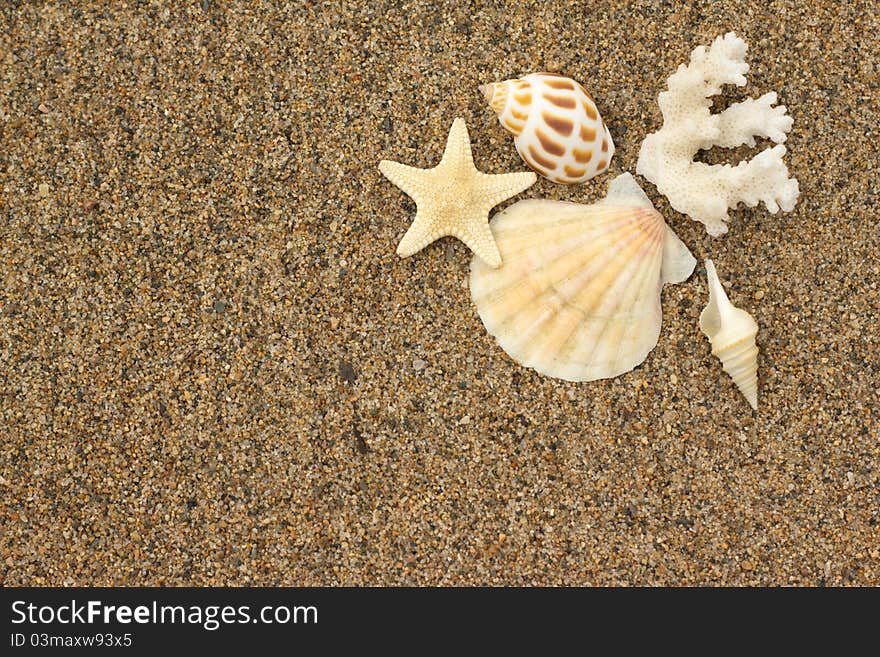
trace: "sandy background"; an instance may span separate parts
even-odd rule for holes
[[[880,312],[878,152],[880,18],[876,2],[577,3],[573,8],[457,2],[440,11],[427,3],[308,3],[204,2],[55,3],[3,2],[0,11],[0,575],[3,584],[880,584]],[[393,254],[416,206],[376,170],[383,157],[426,168],[437,163],[453,117],[466,117],[478,168],[491,173],[524,169],[511,143],[477,92],[477,84],[543,69],[572,75],[591,90],[618,146],[610,173],[571,189],[542,180],[522,195],[587,202],[601,196],[610,177],[635,166],[640,140],[661,123],[655,95],[692,49],[731,29],[749,42],[750,85],[729,100],[776,90],[794,118],[787,161],[803,192],[796,210],[784,216],[739,209],[726,237],[713,239],[641,182],[701,264],[689,282],[665,290],[662,339],[642,367],[613,380],[577,385],[542,377],[513,363],[484,331],[465,287],[471,254],[450,237],[404,261]],[[753,312],[760,325],[761,409],[754,415],[723,373],[696,323],[707,296],[702,259],[713,257],[734,302]]]

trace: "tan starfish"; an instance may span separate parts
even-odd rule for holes
[[[380,172],[416,202],[417,212],[412,224],[398,245],[397,254],[407,258],[442,236],[454,236],[463,242],[489,266],[496,268],[501,265],[501,257],[487,221],[489,210],[503,201],[525,190],[537,180],[533,172],[525,172],[493,175],[481,172],[475,168],[466,124],[462,118],[456,118],[452,125],[442,159],[438,165],[430,169],[421,169],[386,160],[379,162]]]

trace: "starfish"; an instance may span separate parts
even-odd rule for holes
[[[486,174],[477,170],[473,162],[471,146],[465,121],[457,117],[451,127],[442,159],[438,165],[430,169],[420,169],[389,160],[380,161],[379,168],[381,173],[417,203],[417,215],[396,249],[400,257],[408,257],[443,236],[454,236],[463,242],[481,259],[492,268],[500,267],[502,260],[488,222],[488,213],[491,208],[530,187],[537,179],[533,172],[501,174]]]

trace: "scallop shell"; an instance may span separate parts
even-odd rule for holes
[[[488,103],[496,113],[502,126],[514,136],[516,148],[524,161],[539,174],[555,182],[570,184],[581,183],[607,170],[615,150],[612,138],[593,101],[582,85],[569,78],[549,73],[532,73],[522,78],[493,83],[479,87]]]
[[[629,173],[612,180],[606,198],[592,205],[546,200],[523,200],[495,215],[490,223],[504,263],[494,270],[475,258],[471,264],[470,289],[480,317],[499,344],[515,361],[546,375],[573,381],[584,381],[617,376],[641,364],[658,341],[662,318],[660,293],[664,284],[684,281],[690,276],[697,261],[664,221]]]
[[[732,305],[721,284],[713,260],[706,260],[706,264],[709,292],[709,302],[700,315],[700,329],[709,339],[712,346],[712,353],[722,361],[724,371],[728,373],[753,409],[757,410],[757,362],[758,350],[755,340],[759,326],[749,313]]]

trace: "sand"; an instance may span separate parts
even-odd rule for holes
[[[0,578],[3,585],[499,585],[880,585],[880,233],[877,210],[880,19],[876,2],[579,3],[569,6],[520,2],[508,11],[493,3],[307,3],[204,2],[4,3],[0,11]],[[536,70],[559,71],[585,82],[618,144],[610,172],[576,188],[541,180],[523,195],[587,202],[600,197],[612,175],[635,169],[639,143],[661,120],[655,96],[692,49],[731,29],[749,42],[750,85],[725,96],[726,102],[775,89],[795,120],[786,160],[803,193],[793,213],[735,210],[728,236],[713,239],[642,180],[645,190],[701,263],[688,282],[664,290],[662,338],[641,367],[614,379],[579,385],[543,377],[512,362],[482,327],[466,287],[471,253],[450,237],[403,261],[394,252],[416,205],[377,172],[382,157],[426,168],[437,163],[453,117],[467,119],[477,167],[492,174],[525,168],[476,88],[478,84]],[[697,323],[706,297],[704,258],[713,258],[732,298],[760,323],[760,410],[754,414],[722,371]],[[736,161],[729,153],[712,153],[708,161]]]

